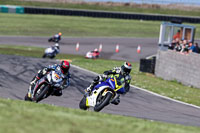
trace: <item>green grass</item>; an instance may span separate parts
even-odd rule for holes
[[[0,25],[0,35],[15,35],[38,36],[51,36],[56,33],[61,32],[63,33],[63,36],[72,37],[97,37],[101,36],[106,37],[159,37],[159,28],[160,22],[146,21],[131,20],[111,19],[103,19],[83,17],[60,16],[46,15],[32,15],[6,14],[0,13],[1,22]]]
[[[152,121],[146,120],[137,119],[132,117],[121,116],[109,114],[84,111],[77,109],[73,109],[61,107],[54,106],[45,104],[39,104],[14,100],[0,99],[0,131],[2,133],[45,133],[45,132],[52,133],[93,133],[95,130],[95,133],[105,133],[103,132],[112,133],[198,133],[200,128],[198,127],[194,127],[170,124]]]
[[[0,13],[1,22],[0,25],[0,35],[16,35],[21,36],[19,35],[28,36],[51,36],[58,32],[62,32],[63,36],[70,37],[143,37],[141,38],[148,37],[154,37],[159,38],[159,31],[161,22],[157,21],[145,21],[133,20],[111,19],[107,19],[103,18],[101,19],[97,18],[81,17],[63,16],[45,15],[40,15],[12,14],[8,14]],[[200,35],[198,31],[200,25],[196,24],[191,24],[197,27],[197,31],[196,38],[200,38]]]
[[[157,93],[166,96],[170,97],[174,99],[193,104],[200,106],[200,89],[189,87],[176,82],[177,81],[166,81],[160,78],[158,78],[151,74],[139,72],[139,64],[137,63],[132,63],[133,67],[133,69],[131,73],[132,79],[131,84]],[[92,71],[102,74],[105,70],[109,70],[113,68],[114,67],[123,65],[123,61],[111,60],[100,59],[96,60],[92,60],[86,59],[82,56],[77,55],[61,54],[60,54],[56,57],[59,59],[71,59],[73,64]],[[19,46],[0,45],[0,54],[8,54],[25,56],[36,57],[42,57],[43,53],[43,48]]]
[[[80,4],[67,3],[63,3],[55,2],[56,3],[40,2],[27,1],[19,0],[1,0],[0,3],[1,5],[5,4],[26,6],[33,6],[44,7],[63,8],[81,9],[98,10],[110,11],[127,12],[145,13],[162,14],[173,15],[194,16],[198,16],[200,15],[200,11],[199,10],[195,10],[189,11],[182,9],[178,8],[174,9],[166,9],[158,6],[153,8],[149,6],[148,7],[150,8],[146,8],[144,5],[142,9],[140,6],[135,6],[133,7],[126,4],[126,6],[122,4],[117,6],[110,5],[106,4],[102,5],[98,4],[78,3]]]

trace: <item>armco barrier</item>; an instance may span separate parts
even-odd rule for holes
[[[164,21],[168,21],[175,20],[173,19],[179,20],[183,22],[194,23],[200,23],[200,17],[192,17],[176,16],[162,15],[146,14],[130,13],[112,12],[100,11],[86,10],[82,10],[64,9],[58,9],[48,8],[30,7],[24,7],[24,13],[33,14],[45,14],[62,15],[79,16],[95,17],[108,18],[128,19],[148,20]]]
[[[23,14],[24,12],[24,7],[18,6],[2,5],[0,5],[0,12],[7,13],[16,13]]]

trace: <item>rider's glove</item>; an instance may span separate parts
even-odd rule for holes
[[[43,76],[44,75],[48,72],[48,68],[44,68],[42,71]]]
[[[104,79],[105,79],[109,76],[104,74],[103,74],[102,77]]]

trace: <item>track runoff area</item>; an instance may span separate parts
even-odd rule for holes
[[[122,94],[120,104],[116,106],[116,105],[111,104],[103,109],[102,112],[135,117],[140,118],[153,120],[166,122],[187,125],[196,126],[200,126],[200,111],[199,107],[176,101],[144,90],[135,86],[131,86],[130,92],[123,96]],[[36,58],[23,57],[19,56],[5,55],[0,55],[1,60],[0,69],[0,76],[1,74],[0,83],[0,97],[23,100],[29,86],[29,83],[38,70],[45,66],[57,63],[57,61],[53,60],[47,60]],[[55,105],[73,108],[79,108],[79,103],[83,96],[83,91],[91,82],[97,74],[73,65],[70,70],[72,75],[71,82],[70,86],[63,92],[63,96],[59,97],[51,96],[41,102]],[[15,69],[9,70],[8,65]]]

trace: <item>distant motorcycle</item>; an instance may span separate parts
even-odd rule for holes
[[[86,93],[82,99],[79,104],[80,109],[86,110],[90,108],[90,107],[94,107],[94,111],[98,112],[102,110],[103,108],[111,103],[118,97],[117,93],[123,94],[125,91],[125,89],[123,87],[119,89],[116,88],[116,84],[117,84],[116,78],[108,78],[107,80],[102,82],[94,87],[91,93]]]
[[[87,52],[85,58],[90,59],[95,59],[100,57],[100,53],[96,48],[95,50]]]
[[[60,87],[65,83],[67,83],[66,88],[69,86],[69,78],[65,79],[63,78],[64,76],[61,72],[53,70],[52,70],[39,80],[36,83],[33,90],[33,94],[32,94],[28,92],[25,96],[25,101],[29,101],[38,102],[45,98],[46,98],[51,95],[54,94],[55,91],[58,91],[63,89],[65,89]]]
[[[45,49],[43,57],[44,58],[48,57],[52,59],[60,52],[59,48],[59,44],[57,43],[56,42],[55,46],[50,47]]]
[[[48,42],[52,42],[59,43],[60,39],[61,41],[61,35],[60,37],[57,33],[56,35],[48,39]]]

